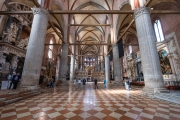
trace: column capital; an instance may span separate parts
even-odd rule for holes
[[[72,57],[76,57],[75,56],[71,54],[70,56]]]
[[[69,44],[65,43],[61,46],[69,46]]]
[[[141,8],[134,10],[134,18],[138,18],[137,17],[143,14],[150,14],[151,10],[149,7],[141,7]]]
[[[34,7],[33,10],[33,15],[39,14],[43,15],[49,19],[50,15],[48,11],[44,8],[40,8]]]
[[[107,55],[105,55],[103,56],[109,58],[111,56]]]

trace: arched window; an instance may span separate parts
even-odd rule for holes
[[[164,41],[164,37],[161,24],[160,21],[161,20],[156,20],[154,23],[154,28],[157,40],[157,42],[159,42]]]
[[[132,51],[132,47],[133,46],[129,45],[129,52],[131,55]]]
[[[53,45],[49,45],[48,56],[49,58],[53,58],[52,57]],[[51,44],[53,44],[53,40],[51,38],[50,43]]]

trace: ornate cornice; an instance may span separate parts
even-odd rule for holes
[[[34,7],[33,10],[33,15],[39,14],[44,15],[48,18],[50,17],[48,16],[50,16],[48,11],[46,9],[42,8],[38,8]]]
[[[134,10],[134,18],[136,18],[141,15],[144,14],[150,14],[151,10],[149,7],[142,7],[136,10]]]
[[[0,44],[0,50],[1,52],[10,53],[14,54],[21,57],[25,57],[26,53],[26,51],[25,50],[12,45],[8,43],[2,42]]]

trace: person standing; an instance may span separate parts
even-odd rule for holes
[[[50,87],[53,88],[54,88],[54,83],[52,79],[50,82]]]
[[[18,78],[16,88],[18,84],[20,79],[20,73],[17,73]]]
[[[9,89],[10,84],[12,77],[10,73],[7,78],[8,80],[8,84],[7,89]]]
[[[20,75],[16,74],[14,80],[13,89],[16,89],[17,88],[17,84],[19,80],[19,76]]]
[[[86,83],[86,79],[84,77],[83,82],[83,86],[85,89]]]
[[[10,91],[12,85],[13,83],[13,88],[14,90],[15,82],[16,73],[13,73],[13,74],[10,84],[9,89]]]
[[[130,83],[128,78],[125,82],[125,86],[126,90],[130,91],[130,85],[129,87]]]
[[[81,86],[81,81],[79,77],[78,82],[78,88],[82,87]]]
[[[131,90],[131,84],[133,80],[133,79],[132,75],[129,79],[129,87]]]
[[[104,88],[106,88],[106,83],[107,85],[106,79],[104,79]]]
[[[11,74],[9,74],[7,79],[9,80],[7,81],[10,81],[12,77]]]
[[[95,85],[95,89],[98,89],[97,83],[97,79],[94,80]]]
[[[74,78],[74,85],[76,85],[76,78]]]

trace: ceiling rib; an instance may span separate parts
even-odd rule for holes
[[[111,24],[70,24],[70,26],[91,26],[89,27],[94,26],[111,26]]]

